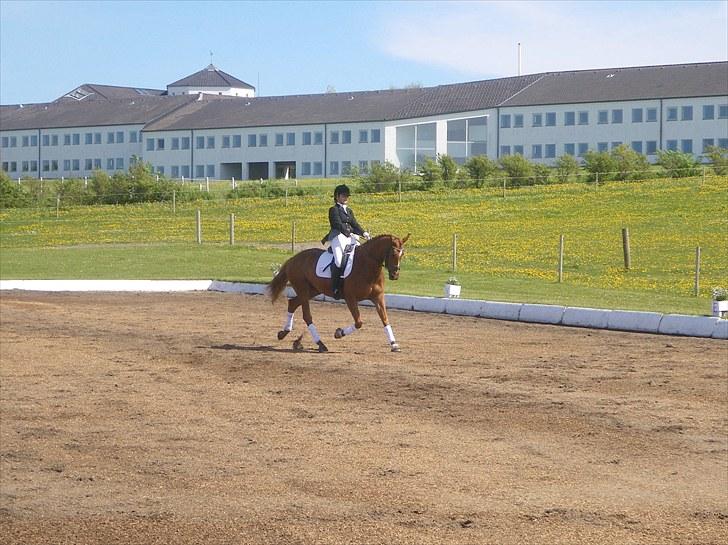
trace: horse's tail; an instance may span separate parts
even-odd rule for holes
[[[278,272],[267,286],[267,291],[271,298],[272,302],[275,302],[281,293],[286,287],[288,280],[287,268],[290,261],[286,261],[281,267]]]

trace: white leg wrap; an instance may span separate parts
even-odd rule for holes
[[[318,343],[321,339],[319,334],[314,324],[312,322],[309,326],[308,324],[308,329],[311,334],[312,338],[315,343]]]
[[[357,331],[355,325],[352,324],[352,325],[346,327],[342,330],[344,335],[350,335]]]
[[[396,343],[395,339],[391,325],[388,324],[388,325],[384,327],[385,334],[387,335],[387,338],[390,344]]]
[[[292,313],[288,312],[286,321],[283,327],[284,332],[285,331],[292,331],[293,329],[294,317],[294,313]]]

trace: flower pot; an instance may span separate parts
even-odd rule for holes
[[[452,284],[445,284],[444,289],[445,296],[449,298],[458,297],[460,296],[461,286]]]
[[[712,300],[712,316],[717,317],[721,317],[728,316],[728,300],[722,300],[720,301],[716,300]]]

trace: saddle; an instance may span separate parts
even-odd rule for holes
[[[322,252],[317,262],[316,269],[316,275],[321,278],[331,278],[331,266],[333,262],[333,254],[330,246],[326,251]],[[341,276],[342,280],[346,278],[350,275],[353,265],[356,247],[356,245],[346,245],[344,253],[344,270]]]

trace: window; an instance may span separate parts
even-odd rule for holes
[[[554,112],[548,112],[546,113],[545,122],[545,126],[555,126],[556,124],[556,113]]]
[[[613,109],[611,113],[611,122],[614,124],[621,124],[623,121],[623,110],[621,109]]]
[[[718,114],[719,119],[724,119],[728,118],[728,105],[719,105],[719,116]]]
[[[190,149],[190,141],[191,141],[190,137],[182,137],[181,140],[181,149],[185,150]]]
[[[291,132],[287,132],[289,133],[286,133],[286,145],[289,146],[295,146],[295,133]]]
[[[380,143],[381,141],[381,133],[380,129],[372,129],[371,132],[371,137],[370,139],[371,143]]]
[[[708,138],[702,140],[702,153],[706,153],[708,151],[707,148],[714,145],[714,139],[710,138]]]
[[[80,171],[80,159],[73,159],[72,162],[72,170],[75,171]]]
[[[93,160],[91,159],[86,159],[85,162],[85,170],[87,171],[91,171],[93,168]]]
[[[515,155],[519,155],[523,156],[524,154],[524,149],[523,145],[514,145],[513,148],[513,154]]]
[[[314,145],[323,145],[323,133],[324,132],[318,131],[314,133]]]
[[[1,147],[4,148],[8,148],[9,146],[9,138],[7,137],[2,137],[1,142]]]
[[[338,161],[330,161],[329,168],[329,173],[332,175],[339,175],[339,165]]]
[[[667,109],[667,113],[666,120],[669,121],[676,121],[678,118],[678,108],[676,107],[668,107]]]
[[[532,145],[531,155],[533,159],[541,159],[542,157],[542,145],[540,144],[536,144]]]
[[[230,136],[228,135],[224,135],[222,138],[222,148],[230,148]]]
[[[611,143],[611,149],[614,149],[622,145],[622,142],[620,141],[614,141],[612,142]]]
[[[51,171],[58,171],[58,160],[51,160]]]
[[[643,146],[642,141],[632,141],[631,144],[631,149],[638,153],[643,153]]]
[[[241,135],[233,135],[232,142],[232,147],[235,148],[240,148],[241,146]]]
[[[117,171],[118,170],[123,170],[124,166],[124,159],[122,158],[116,158],[115,163]]]
[[[147,138],[146,143],[146,151],[153,151],[154,149],[154,139],[152,138]]]
[[[568,144],[564,144],[564,154],[574,156],[575,154],[575,144],[571,143],[566,143]]]
[[[540,113],[533,113],[532,116],[532,127],[541,127],[543,123],[543,115]]]
[[[500,148],[500,156],[507,156],[511,155],[511,146],[507,145],[501,145]]]
[[[163,138],[158,138],[157,141],[157,150],[164,150],[165,148],[165,139]]]
[[[135,131],[130,131],[129,134],[129,142],[132,143],[136,143],[137,141],[137,132]]]
[[[95,134],[94,132],[94,144],[99,146],[102,142],[102,135],[100,132],[96,132]],[[52,145],[58,145],[57,136],[54,136],[54,144]],[[140,136],[140,140],[141,142],[141,138]]]
[[[687,153],[692,153],[693,151],[693,143],[692,139],[682,139],[681,142],[681,148],[682,152]]]
[[[341,174],[345,176],[350,174],[351,172],[351,162],[349,161],[342,161],[341,164]]]
[[[715,117],[715,109],[714,105],[703,105],[702,109],[703,115],[703,120],[713,120]]]
[[[608,122],[608,118],[609,112],[606,110],[602,110],[598,111],[598,124],[607,124]]]
[[[571,126],[575,125],[575,112],[571,111],[564,113],[564,125],[567,126]]]
[[[360,130],[359,133],[359,143],[368,143],[368,130]]]
[[[171,149],[174,150],[179,150],[180,141],[178,137],[172,137],[171,140]]]
[[[31,135],[30,140],[30,145],[33,147],[37,147],[38,145],[38,136],[36,135]]]
[[[556,156],[556,144],[546,144],[545,147],[545,158],[555,158]]]
[[[208,136],[207,139],[207,148],[210,149],[214,149],[216,144],[215,143],[215,137],[213,136]]]
[[[284,142],[284,135],[281,133],[276,133],[275,136],[275,146],[283,146]]]
[[[107,132],[107,138],[106,140],[107,144],[111,144],[115,143],[115,133],[113,132]]]
[[[157,166],[156,169],[156,173],[163,176],[165,173],[165,167],[163,166]]]
[[[681,120],[684,121],[689,121],[693,120],[693,107],[691,106],[682,106],[681,111]]]
[[[368,161],[364,160],[360,160],[362,161],[359,161],[359,169],[361,174],[367,174],[369,168]]]
[[[725,149],[728,149],[728,138],[722,138],[718,139],[718,147]]]
[[[601,153],[609,151],[608,150],[608,142],[598,142],[597,145],[597,152]]]
[[[301,165],[301,174],[305,176],[310,175],[311,173],[311,163],[309,162],[302,162]]]
[[[116,143],[124,143],[124,132],[122,131],[117,131],[116,134]]]
[[[204,176],[204,165],[196,165],[195,168],[195,177],[198,178],[203,178]]]
[[[174,165],[174,166],[171,167],[171,174],[172,178],[178,178],[179,176],[179,166]]]
[[[17,138],[13,136],[14,137],[10,137],[10,147],[13,148],[17,147]],[[69,142],[70,144],[70,141]]]
[[[199,137],[196,137],[196,149],[204,149],[205,145],[205,137],[201,136],[197,136]],[[200,166],[198,164],[198,166],[196,168]]]
[[[213,165],[207,165],[206,168],[206,176],[210,178],[214,178],[215,176],[215,166]]]
[[[657,141],[646,141],[646,154],[649,155],[655,155],[657,152]]]
[[[29,165],[28,161],[23,161],[22,164],[22,172],[28,172],[29,166]]]
[[[48,160],[43,160],[42,164],[42,168],[43,172],[47,172],[50,171],[50,161]]]
[[[339,142],[339,132],[337,131],[331,131],[330,134],[330,144],[338,144]]]
[[[16,172],[17,170],[17,162],[15,161],[11,161],[10,164],[10,171],[12,172]]]
[[[307,131],[302,133],[302,145],[311,145],[312,143],[312,133]]]
[[[95,160],[94,158],[94,169],[101,169],[102,167],[102,163],[100,158],[96,158]]]
[[[632,123],[642,123],[643,121],[643,109],[641,108],[633,108],[632,111]]]
[[[578,156],[580,157],[584,157],[587,152],[589,148],[587,143],[579,143],[578,146]]]
[[[657,122],[657,108],[647,108],[646,111],[646,121],[649,122]]]
[[[114,159],[112,158],[108,158],[107,161],[107,170],[114,170]]]
[[[345,144],[350,144],[351,142],[351,131],[349,130],[343,130],[342,133],[342,143]]]
[[[677,151],[678,140],[667,140],[666,143],[666,149],[669,151]]]
[[[582,111],[578,113],[578,124],[581,125],[588,125],[589,123],[589,112],[587,111]]]
[[[322,174],[322,162],[314,162],[313,165],[313,175],[317,176],[321,176]]]
[[[73,136],[73,145],[80,145],[80,133],[74,133]]]
[[[42,145],[46,147],[50,146],[50,139],[49,135],[43,135],[42,138]],[[3,137],[3,146],[1,147],[7,147],[7,137]]]
[[[514,128],[523,128],[523,121],[524,117],[523,114],[514,114],[513,118]]]
[[[63,167],[64,171],[70,171],[71,169],[71,161],[67,159],[63,161]]]
[[[37,172],[38,168],[38,163],[36,160],[32,160],[31,162],[30,160],[30,171],[33,172]]]
[[[267,134],[260,134],[259,137],[259,147],[267,147]]]
[[[22,136],[22,147],[28,147],[29,145],[29,137],[27,136]]]
[[[257,147],[257,134],[249,134],[248,137],[248,144],[247,142],[248,147]]]
[[[511,126],[511,118],[510,114],[501,114],[500,119],[500,128],[510,128]]]
[[[189,178],[190,176],[190,169],[189,165],[182,165],[181,167],[181,171],[180,173],[182,178]]]
[[[85,140],[84,138],[85,145],[89,145],[93,144],[93,133],[85,133]]]
[[[59,144],[59,135],[52,135],[51,138],[51,145],[54,146],[58,146]],[[99,137],[99,144],[100,142],[100,133],[98,133]]]

